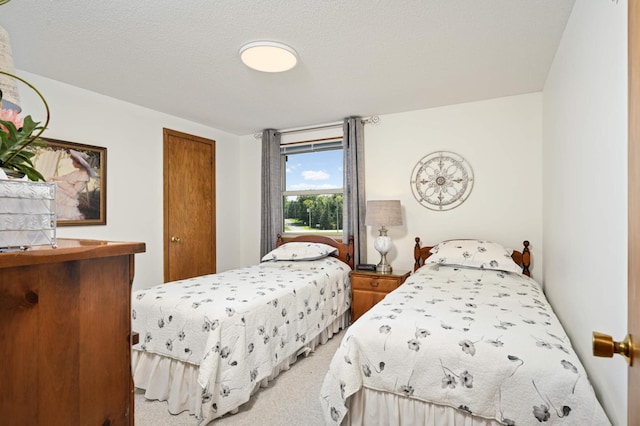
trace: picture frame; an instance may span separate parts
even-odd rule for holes
[[[57,186],[56,191],[56,213],[58,226],[73,226],[106,225],[106,189],[107,177],[106,170],[107,148],[48,138],[41,138],[34,150],[36,154],[33,158],[34,166],[44,177],[47,182],[55,182]]]

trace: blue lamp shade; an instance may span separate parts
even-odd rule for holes
[[[12,77],[0,73],[0,90],[2,93],[1,101],[2,109],[12,109],[21,112],[20,100],[16,80]],[[11,74],[15,74],[13,60],[9,36],[6,30],[0,26],[0,71],[6,72]]]

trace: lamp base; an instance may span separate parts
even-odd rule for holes
[[[376,272],[381,273],[391,273],[392,271],[392,267],[388,264],[384,265],[386,264],[379,263],[381,264],[376,265]]]
[[[386,258],[387,252],[391,249],[392,245],[391,238],[386,235],[387,230],[383,227],[379,230],[380,234],[374,242],[374,248],[379,252],[381,256],[381,260],[376,266],[376,271],[380,273],[391,273],[392,269]]]

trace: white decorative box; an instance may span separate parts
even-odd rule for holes
[[[13,249],[24,249],[34,245],[50,245],[56,248],[56,183],[38,182],[22,180],[0,179],[0,251],[5,251]]]

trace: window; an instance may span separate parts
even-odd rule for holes
[[[285,233],[307,233],[314,232],[331,235],[342,234],[343,198],[343,153],[342,138],[334,138],[318,141],[283,144],[281,148],[283,189],[283,206],[284,228]]]

